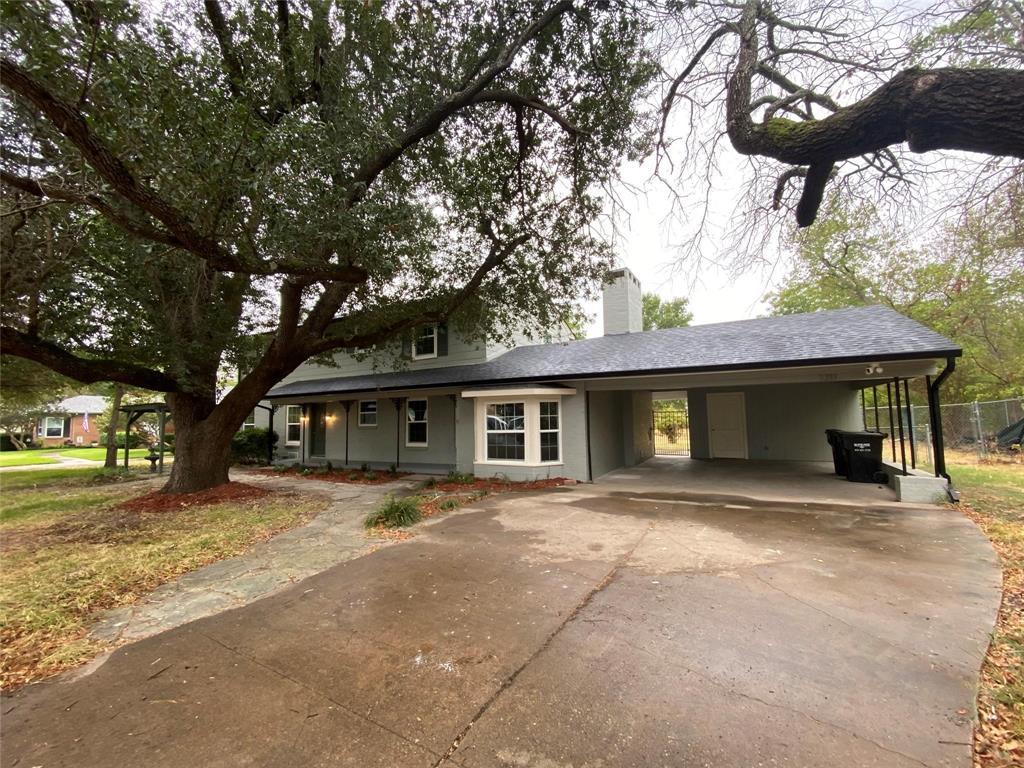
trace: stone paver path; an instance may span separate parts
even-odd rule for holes
[[[243,606],[344,561],[363,555],[387,542],[367,537],[363,524],[366,514],[378,506],[386,494],[402,495],[411,492],[425,476],[411,475],[398,481],[377,485],[345,484],[248,472],[232,473],[232,479],[259,485],[327,496],[331,504],[306,524],[259,543],[246,553],[193,571],[163,585],[135,604],[106,612],[91,631],[91,637],[108,642],[134,641],[222,611]]]

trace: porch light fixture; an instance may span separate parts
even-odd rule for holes
[[[884,369],[879,363],[874,363],[867,366],[865,370],[866,375],[878,375],[884,373]]]

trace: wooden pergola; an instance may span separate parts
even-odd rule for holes
[[[130,448],[129,431],[132,425],[145,414],[157,414],[159,427],[158,432],[159,451],[158,472],[162,474],[164,466],[164,443],[166,423],[171,419],[169,405],[162,402],[153,402],[151,403],[141,403],[122,406],[119,410],[127,415],[127,420],[125,430],[124,467],[129,467],[129,456]]]

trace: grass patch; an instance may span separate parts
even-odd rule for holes
[[[150,489],[150,484],[103,482],[96,472],[78,470],[71,478],[52,478],[41,487],[24,486],[0,496],[0,528],[3,550],[3,567],[0,576],[0,684],[5,690],[45,677],[92,657],[101,647],[86,636],[95,611],[128,604],[176,576],[215,561],[242,553],[254,543],[291,527],[323,508],[324,500],[296,494],[278,494],[199,507],[190,506],[154,512],[125,507],[122,503]]]
[[[1003,569],[1003,598],[993,637],[983,666],[978,701],[978,722],[974,736],[975,764],[987,768],[1019,765],[1024,751],[1024,466],[1010,463],[958,464],[949,465],[949,472],[962,494],[961,508],[988,536],[999,555]]]
[[[6,493],[19,490],[62,486],[69,487],[111,484],[151,477],[147,469],[135,468],[126,470],[122,467],[107,470],[103,468],[65,468],[50,469],[18,472],[7,472],[0,474],[0,492]]]
[[[55,464],[59,463],[56,459],[43,456],[40,451],[31,450],[29,451],[6,451],[0,452],[0,467],[26,466],[35,465]]]
[[[61,456],[71,458],[98,461],[105,461],[106,455],[106,447],[96,447],[94,448],[76,448],[64,449],[57,451]],[[129,460],[142,459],[149,454],[148,448],[134,448],[129,450]],[[124,448],[118,450],[118,461],[123,463],[124,455]],[[165,463],[174,456],[169,451],[165,450]]]
[[[368,515],[365,521],[365,527],[369,529],[376,528],[390,528],[407,527],[421,520],[423,516],[419,507],[420,499],[416,496],[408,496],[399,498],[389,495],[377,510]]]

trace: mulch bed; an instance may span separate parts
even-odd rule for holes
[[[256,470],[261,473],[277,476],[284,475],[305,479],[315,480],[343,484],[372,485],[380,485],[400,479],[411,474],[404,472],[364,472],[360,470],[347,470],[341,469],[333,470],[313,470],[309,472],[304,472],[300,469],[290,467],[286,469],[267,468]]]
[[[165,512],[229,502],[243,501],[261,498],[271,495],[272,491],[243,483],[230,482],[214,488],[193,493],[171,493],[155,492],[122,502],[115,508],[137,512],[152,513]]]
[[[441,481],[427,487],[431,490],[447,493],[455,493],[479,491],[485,491],[489,493],[500,493],[514,491],[525,491],[542,490],[573,483],[574,481],[560,477],[539,480],[516,482],[492,478],[477,478],[469,482]]]

